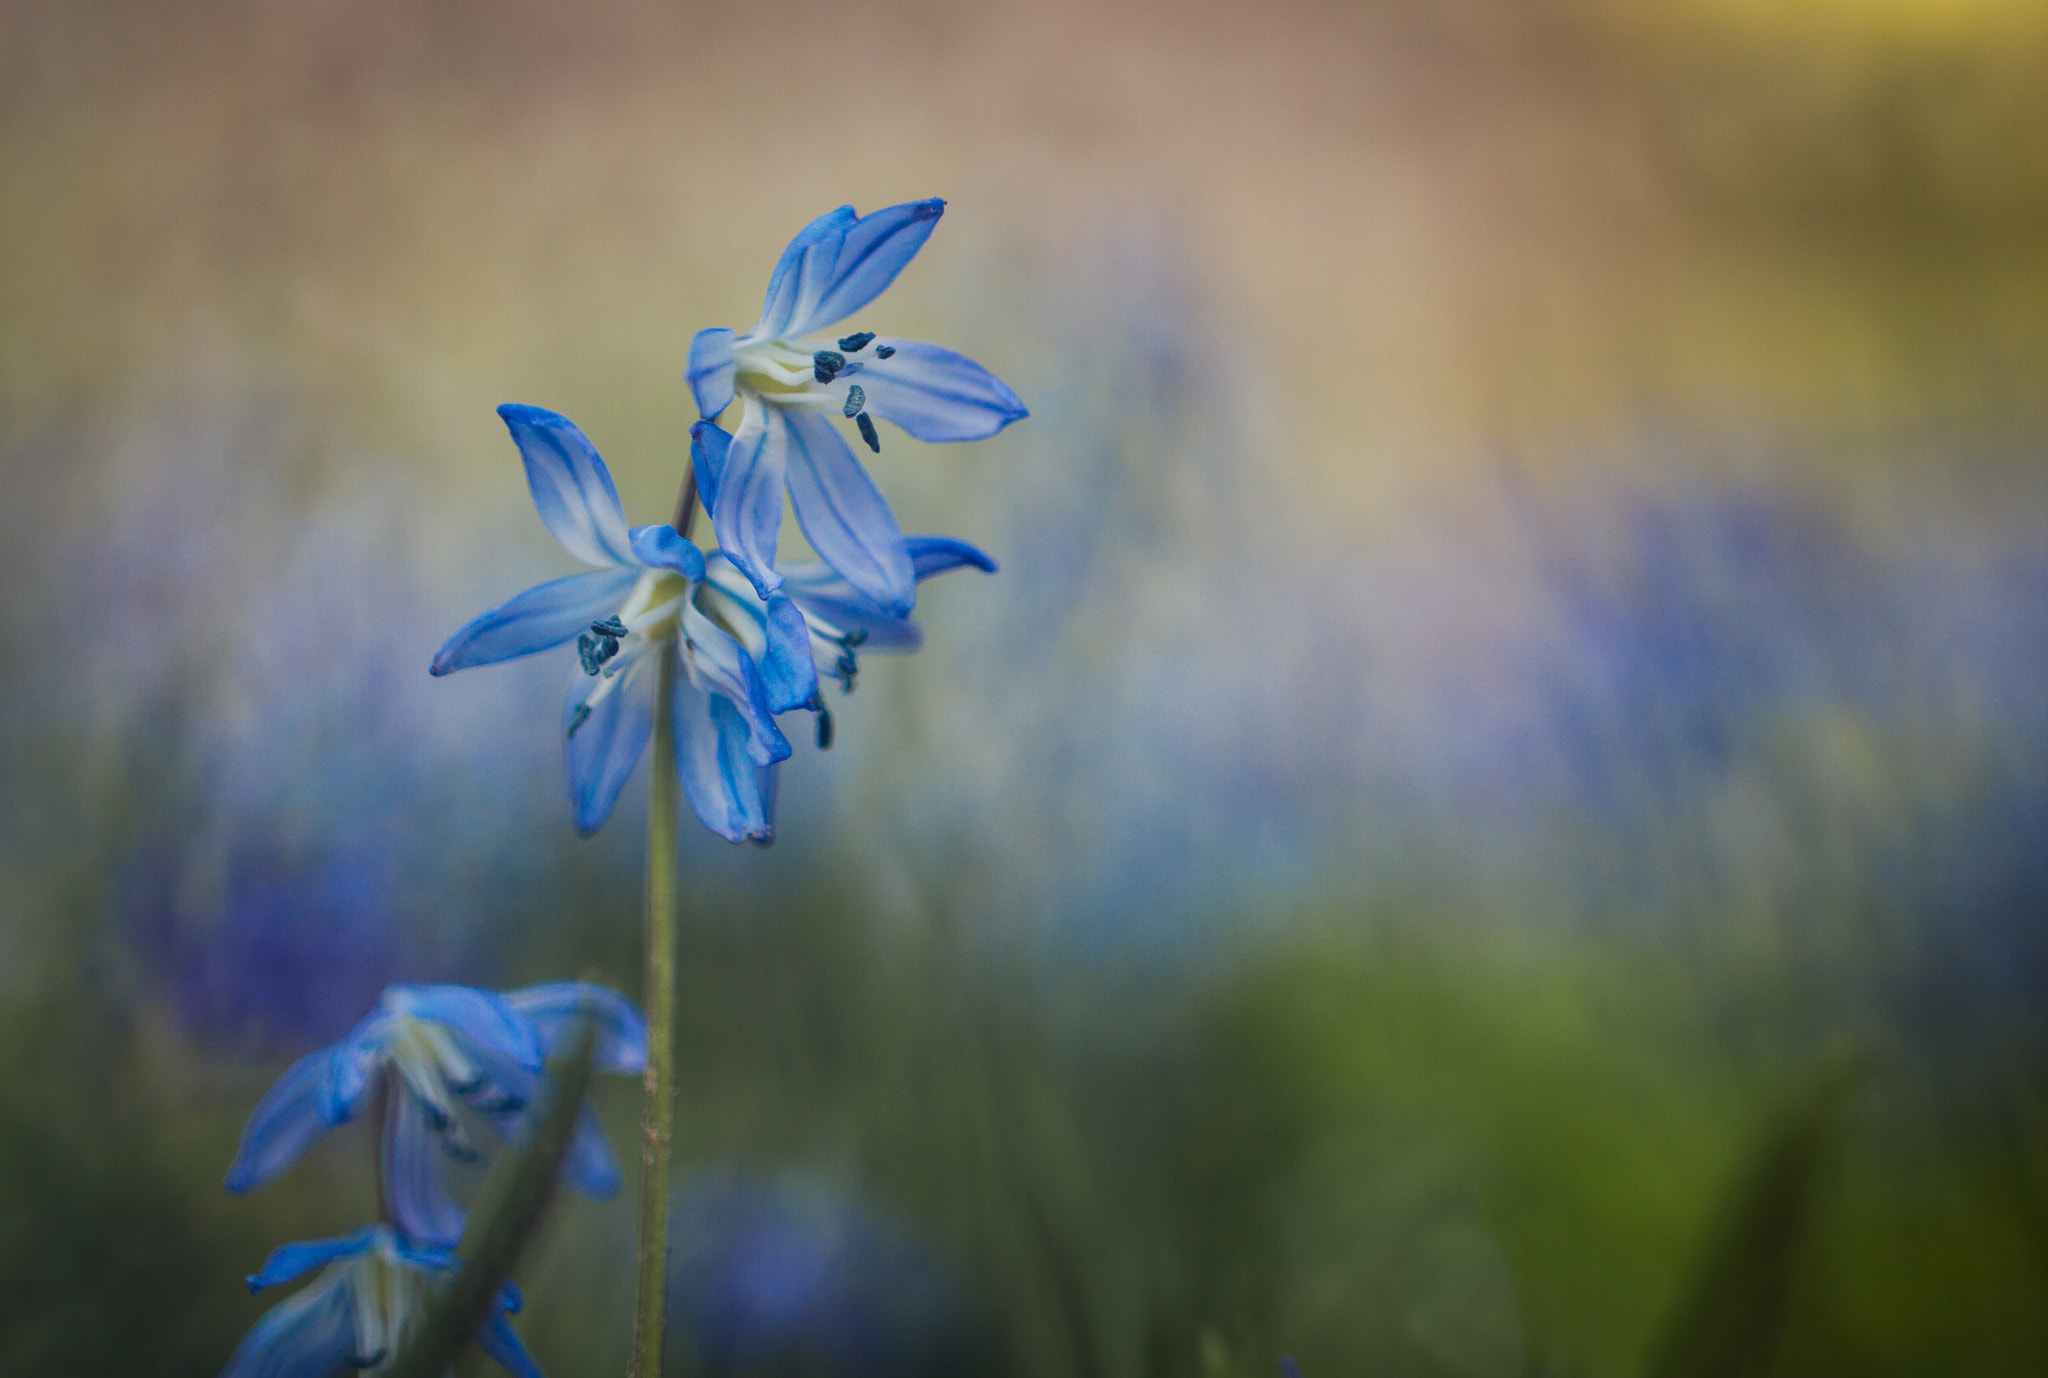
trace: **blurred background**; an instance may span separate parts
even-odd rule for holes
[[[292,1176],[246,1199],[218,1188],[247,1112],[287,1062],[343,1034],[389,981],[600,979],[637,995],[644,787],[588,842],[570,828],[557,726],[566,653],[431,681],[431,652],[477,610],[573,566],[535,517],[496,403],[562,410],[607,456],[635,522],[667,513],[688,456],[684,350],[698,327],[750,324],[781,245],[817,213],[943,194],[950,209],[920,258],[856,324],[960,348],[1013,384],[1033,416],[985,444],[922,447],[889,430],[871,468],[907,528],[969,538],[1003,564],[926,586],[918,658],[869,657],[829,754],[797,742],[772,851],[686,832],[673,1368],[680,1373],[1131,1378],[1379,1375],[2040,1374],[2048,1360],[2048,265],[2048,14],[2025,0],[1542,0],[674,4],[6,1],[0,26],[0,1369],[16,1374],[213,1374],[266,1304],[240,1285],[276,1242],[345,1232],[375,1211],[364,1127],[334,1133]],[[630,1320],[631,1202],[564,1201],[526,1267],[525,1336],[553,1375],[621,1372]],[[601,1108],[628,1162],[636,1089],[609,1084]]]

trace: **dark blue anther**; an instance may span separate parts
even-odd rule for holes
[[[863,410],[854,418],[862,438],[872,451],[879,454],[880,450],[879,439],[874,423]]]
[[[858,628],[842,636],[840,640],[841,645],[849,649],[856,648],[864,644],[869,638],[869,630],[865,628]]]
[[[856,353],[862,350],[877,337],[874,332],[862,331],[840,338],[837,342],[840,349],[848,353]]]
[[[443,1140],[444,1151],[450,1156],[462,1162],[469,1163],[480,1161],[481,1155],[478,1150],[472,1146],[449,1137]]]
[[[578,705],[565,732],[565,738],[572,738],[576,732],[588,719],[591,715],[591,709],[586,705]]]
[[[877,353],[878,358],[883,359],[887,359],[893,356],[896,350],[893,346],[878,346]]]
[[[849,389],[843,410],[843,415],[849,418],[854,417],[862,411],[865,405],[866,396],[863,388],[858,385],[853,385]]]
[[[629,636],[629,630],[617,614],[604,620],[592,623],[590,629],[595,635],[617,639]]]
[[[828,350],[821,350],[814,353],[814,379],[821,384],[830,383],[846,366],[846,358],[841,354]]]
[[[438,1107],[431,1104],[424,1104],[424,1111],[430,1127],[435,1133],[445,1133],[450,1125],[450,1120],[446,1113]]]
[[[835,663],[835,673],[841,685],[843,692],[850,694],[854,691],[858,667],[857,658],[850,652],[842,652]]]
[[[603,665],[603,658],[599,653],[601,647],[604,643],[597,637],[586,631],[578,637],[577,647],[583,670],[586,675],[596,676]]]
[[[835,728],[833,718],[829,710],[820,702],[817,707],[816,741],[819,750],[829,750],[833,744]]]

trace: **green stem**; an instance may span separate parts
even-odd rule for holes
[[[680,787],[675,761],[672,708],[678,659],[662,655],[659,664],[649,760],[649,799],[645,926],[645,1011],[647,1022],[646,1067],[643,1084],[643,1135],[640,1213],[636,1260],[637,1287],[634,1344],[628,1378],[660,1378],[665,1326],[668,1200],[672,1152],[677,939],[676,882]],[[693,472],[679,495],[673,525],[686,538],[695,515],[696,489]]]

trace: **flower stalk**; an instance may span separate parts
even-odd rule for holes
[[[676,771],[659,767],[674,756],[673,702],[677,667],[673,658],[663,657],[659,665],[652,728],[652,760],[658,765],[650,770],[646,876],[644,1004],[649,1022],[643,1090],[642,1174],[636,1260],[635,1332],[628,1378],[659,1378],[665,1335],[668,1200],[672,1157],[677,939],[676,882],[680,788]],[[696,512],[696,486],[693,470],[680,491],[672,525],[687,540]]]

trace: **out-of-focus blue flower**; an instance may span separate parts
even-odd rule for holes
[[[843,692],[853,692],[860,652],[909,653],[922,646],[923,630],[906,616],[892,614],[824,563],[779,564],[784,595],[802,617],[802,639],[789,636],[757,595],[750,581],[721,550],[708,555],[706,577],[698,586],[699,603],[731,629],[763,665],[770,705],[778,713],[807,705],[819,714],[819,745],[831,744],[831,718],[818,691],[821,678],[836,678]],[[917,581],[967,566],[994,574],[996,562],[970,544],[947,537],[915,536],[905,541]]]
[[[262,1316],[232,1356],[221,1378],[325,1378],[347,1369],[380,1371],[391,1359],[419,1314],[426,1283],[461,1266],[447,1250],[412,1248],[387,1226],[370,1226],[340,1238],[288,1244],[275,1250],[260,1271],[246,1279],[252,1292],[287,1282],[325,1265],[317,1281]],[[501,1287],[475,1339],[498,1364],[520,1378],[542,1378],[539,1368],[506,1318],[522,1307],[518,1289],[509,1282]]]
[[[804,534],[818,554],[855,588],[896,617],[915,605],[915,577],[904,537],[888,506],[833,421],[852,420],[871,449],[881,448],[870,412],[929,442],[982,440],[1028,413],[1014,393],[978,363],[938,346],[861,331],[837,337],[818,334],[853,314],[885,290],[928,238],[945,207],[938,198],[893,206],[861,217],[848,205],[820,217],[794,237],[773,270],[761,319],[742,337],[725,328],[700,331],[692,340],[686,376],[704,421],[715,419],[739,396],[746,410],[727,451],[696,451],[697,477],[723,548],[765,601],[785,578],[774,564],[785,485]]]
[[[580,983],[554,983],[500,995],[463,986],[391,986],[378,1006],[341,1040],[300,1060],[284,1073],[252,1114],[224,1185],[241,1193],[263,1185],[290,1167],[329,1129],[353,1120],[369,1105],[381,1082],[388,1090],[382,1147],[385,1191],[393,1219],[409,1240],[432,1245],[452,1245],[461,1235],[464,1216],[440,1177],[440,1154],[469,1159],[479,1156],[462,1122],[463,1106],[488,1123],[501,1137],[508,1136],[536,1094],[546,1049],[568,1021],[587,1008],[596,1025],[595,1067],[632,1075],[645,1069],[645,1022],[629,1001],[609,990]],[[588,1106],[583,1108],[562,1172],[569,1183],[602,1200],[615,1195],[621,1179]]]
[[[671,706],[677,768],[684,791],[703,824],[731,842],[772,840],[772,766],[790,754],[789,744],[773,722],[758,667],[736,641],[695,608],[689,592],[705,571],[701,551],[669,525],[627,528],[613,481],[590,441],[566,417],[538,408],[506,404],[498,409],[520,449],[532,494],[543,521],[572,555],[601,569],[544,583],[481,615],[451,637],[432,660],[434,675],[523,656],[576,640],[581,664],[571,681],[563,718],[570,788],[578,830],[588,835],[603,823],[646,747],[652,728],[660,656],[678,660]],[[777,608],[787,623],[796,613]]]

